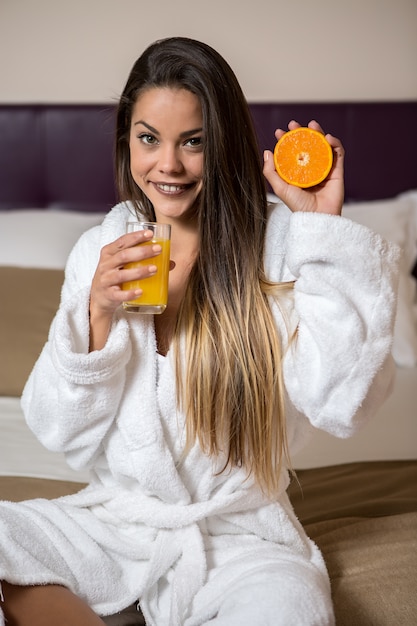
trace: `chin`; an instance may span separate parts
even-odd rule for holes
[[[197,204],[195,201],[190,205],[189,203],[181,205],[180,204],[176,205],[172,203],[163,203],[159,202],[159,204],[155,203],[154,206],[155,213],[159,219],[178,219],[191,218],[195,216],[197,212]]]

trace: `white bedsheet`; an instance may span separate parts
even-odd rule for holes
[[[317,431],[308,447],[293,458],[294,466],[298,469],[361,461],[412,459],[417,457],[417,367],[412,368],[398,368],[396,381],[393,393],[370,423],[356,436],[347,440],[339,440],[325,433]],[[26,425],[18,398],[0,397],[0,475],[25,476],[84,482],[88,479],[87,473],[74,471],[67,464],[63,455],[46,450],[37,440]]]

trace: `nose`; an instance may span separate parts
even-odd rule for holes
[[[165,173],[170,174],[175,173],[179,173],[183,171],[183,165],[180,156],[179,150],[175,145],[166,144],[161,147],[159,155],[159,162],[158,166],[161,173]]]

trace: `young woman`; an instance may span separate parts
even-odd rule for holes
[[[390,349],[395,303],[397,250],[368,230],[340,216],[343,199],[343,149],[339,140],[326,134],[334,154],[334,166],[326,182],[308,191],[287,185],[275,172],[271,152],[265,151],[263,172],[247,104],[232,70],[210,46],[185,38],[172,38],[153,43],[135,63],[120,100],[117,119],[116,166],[121,201],[99,226],[83,235],[69,257],[60,307],[51,328],[49,339],[27,383],[22,401],[29,425],[46,447],[64,452],[72,468],[91,468],[91,484],[78,494],[53,501],[39,500],[0,504],[0,572],[4,615],[10,624],[102,624],[104,618],[139,602],[148,626],[327,625],[334,624],[329,581],[322,555],[297,521],[286,494],[292,453],[304,444],[313,425],[341,437],[348,437],[373,413],[388,394],[393,372]],[[151,276],[160,247],[136,246],[150,237],[146,232],[125,234],[125,222],[136,218],[171,223],[172,233],[168,308],[159,316],[126,313],[120,303],[141,293],[121,290],[123,281]],[[282,201],[268,208],[263,174]],[[143,269],[124,269],[128,262],[146,258],[150,263]]]

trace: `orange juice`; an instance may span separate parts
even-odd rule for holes
[[[157,267],[157,272],[152,276],[140,280],[128,281],[122,284],[122,290],[142,289],[142,295],[133,300],[123,303],[124,309],[131,312],[148,313],[162,313],[166,308],[168,296],[168,281],[170,258],[170,240],[155,237],[145,243],[138,244],[142,246],[159,244],[162,249],[161,253],[154,257],[126,264],[124,269],[129,269],[134,267],[154,265]]]

